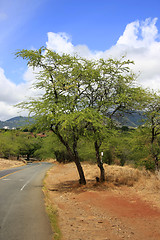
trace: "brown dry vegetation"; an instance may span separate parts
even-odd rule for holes
[[[0,170],[2,170],[12,168],[22,166],[26,164],[21,161],[13,160],[12,160],[0,158]]]
[[[104,165],[106,173],[106,177],[107,181],[104,183],[96,183],[95,177],[99,175],[99,171],[96,165],[91,165],[87,163],[83,163],[83,166],[87,181],[87,186],[80,186],[78,182],[78,176],[75,165],[71,163],[65,165],[56,163],[48,173],[45,181],[48,197],[54,209],[57,209],[58,215],[59,225],[62,232],[62,239],[65,240],[110,240],[130,239],[137,240],[156,240],[160,239],[160,232],[159,228],[160,220],[160,199],[159,195],[160,191],[160,182],[158,177],[151,173],[143,170],[142,171],[126,166],[125,167]]]

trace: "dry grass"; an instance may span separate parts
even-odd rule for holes
[[[150,189],[155,192],[160,189],[160,181],[158,176],[150,172],[143,169],[143,170],[136,169],[132,167],[128,166],[120,167],[122,166],[104,164],[104,166],[106,177],[106,182],[109,183],[113,184],[115,186],[120,186],[124,185],[130,187],[136,186],[138,188],[142,190],[144,188],[149,190]],[[61,183],[61,177],[59,177],[59,175],[61,176],[62,171],[65,176],[66,181],[77,181],[79,177],[77,171],[76,167],[74,163],[62,164],[56,163],[57,167],[57,170],[54,164],[53,173],[56,174],[57,182]],[[96,164],[82,163],[82,165],[87,181],[87,183],[90,182],[96,183],[96,178],[100,173],[99,169]],[[54,181],[55,175],[54,177],[53,175],[53,183]],[[59,167],[59,165],[61,170],[60,172]],[[72,177],[71,175],[72,172]]]
[[[115,166],[117,165],[112,166],[104,165],[105,170],[106,174],[106,179],[107,181],[112,183],[117,186],[123,185],[130,186],[128,187],[132,186],[138,190],[143,191],[149,191],[152,193],[159,193],[160,189],[160,180],[159,175],[152,173],[149,171],[136,169],[128,166],[120,167],[122,166]]]
[[[159,207],[160,207],[160,180],[159,176],[151,173],[147,176],[144,176],[142,175],[137,183],[135,183],[134,188],[138,194],[144,198],[144,199],[153,203]]]
[[[160,181],[157,175],[145,170],[136,169],[132,167],[126,166],[123,167],[115,165],[110,165],[104,164],[105,171],[106,175],[106,182],[102,184],[96,183],[96,178],[100,173],[99,169],[96,164],[82,163],[82,164],[87,182],[87,185],[83,187],[83,191],[91,188],[92,189],[102,189],[111,188],[113,189],[117,187],[124,186],[134,189],[138,192],[145,194],[143,195],[149,194],[149,195],[153,194],[157,195],[160,191]],[[64,164],[66,165],[57,163],[54,166],[52,170],[54,174],[50,178],[50,185],[51,189],[57,189],[67,191],[74,191],[75,189],[80,190],[82,188],[78,183],[79,178],[76,167],[74,163]],[[62,173],[65,179],[65,183],[62,177]],[[56,175],[56,181],[54,180]]]
[[[106,165],[104,166],[106,174],[106,179],[108,182],[112,182],[113,184],[118,186],[121,185],[133,186],[140,178],[140,177],[144,175],[144,172],[142,172],[137,169],[132,168],[128,166],[123,167],[114,165],[115,166],[106,166]]]
[[[0,158],[0,170],[4,170],[5,169],[17,167],[25,165],[22,161],[12,160],[11,160]]]
[[[143,169],[143,170],[136,169],[128,166],[120,167],[122,166],[112,165],[110,166],[106,164],[104,164],[105,171],[106,175],[106,181],[105,185],[107,188],[109,187],[113,189],[116,187],[124,186],[129,187],[131,188],[129,189],[139,194],[144,199],[155,203],[155,205],[160,206],[160,177],[156,174],[150,172]],[[87,179],[89,180],[94,179],[95,181],[96,176],[99,176],[99,170],[96,165],[83,164],[83,166],[85,173]],[[104,189],[104,184],[103,187]]]
[[[130,187],[131,190],[135,191],[144,198],[148,201],[152,201],[152,200],[160,206],[160,200],[159,196],[160,192],[160,181],[159,176],[152,173],[143,169],[143,170],[136,169],[132,167],[128,166],[120,167],[122,166],[104,164],[105,171],[106,175],[106,182],[102,185],[96,183],[96,177],[99,176],[99,169],[96,164],[82,163],[85,174],[87,181],[87,185],[82,190],[93,189],[103,189],[110,188],[114,189],[114,188],[122,186]],[[66,182],[68,188],[66,187],[64,182],[59,181],[58,187],[63,189],[67,191],[71,191],[77,189],[78,191],[78,184],[77,182],[78,178],[78,174],[74,163],[70,163],[66,165],[61,164],[61,170],[65,176]],[[60,179],[58,175],[61,174],[58,169],[55,173],[57,177],[57,180]],[[70,176],[72,171],[72,177]],[[75,169],[75,171],[72,170]],[[55,179],[55,174],[54,177]]]
[[[142,177],[149,177],[150,175],[150,173],[144,170],[140,170],[132,168],[133,167],[125,166],[123,167],[115,165],[110,165],[104,164],[104,167],[106,175],[106,181],[109,183],[111,183],[117,186],[124,185],[128,186],[132,186]],[[92,180],[99,176],[99,170],[97,166],[98,165],[90,165],[86,163],[87,164],[82,164],[84,169],[85,175],[87,179]]]

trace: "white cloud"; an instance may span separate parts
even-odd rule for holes
[[[151,19],[149,18],[144,21],[136,21],[128,24],[125,29],[123,33],[117,41],[116,45],[113,46],[105,51],[91,51],[88,46],[84,45],[78,45],[74,46],[72,42],[70,37],[65,33],[58,33],[48,32],[48,41],[46,42],[46,46],[51,49],[59,53],[76,54],[91,59],[104,58],[106,59],[110,57],[119,58],[123,55],[127,55],[130,60],[134,60],[135,64],[133,68],[134,72],[141,72],[139,79],[139,83],[143,86],[152,88],[156,90],[160,89],[160,69],[159,65],[160,61],[160,46],[159,35],[158,30],[156,26],[157,18]],[[30,89],[31,83],[35,80],[35,76],[30,68],[25,72],[23,77],[24,83],[17,85],[12,82],[6,78],[3,68],[0,68],[0,87],[1,91],[0,100],[0,119],[6,119],[13,116],[17,116],[17,109],[13,108],[12,105],[25,100],[25,97],[36,96],[39,92],[33,89]]]
[[[6,77],[3,69],[1,67],[0,70],[0,87],[1,91],[0,98],[0,120],[5,120],[11,117],[19,115],[19,109],[14,107],[14,105],[26,99],[26,97],[33,96],[33,90],[30,89],[31,83],[29,82],[22,83],[17,85],[12,82],[8,79]]]
[[[123,44],[129,46],[134,46],[135,48],[135,42],[137,41],[138,35],[137,37],[139,25],[139,21],[135,21],[137,22],[133,22],[127,25],[125,30],[123,34],[119,39],[117,43],[118,44]]]
[[[138,69],[141,73],[141,74],[139,78],[140,83],[145,87],[147,87],[152,88],[156,90],[160,89],[160,70],[159,66],[160,58],[160,44],[159,39],[158,30],[156,26],[157,18],[155,18],[152,20],[149,18],[142,22],[137,21],[133,23],[127,25],[127,26],[123,34],[119,39],[115,47],[114,47],[116,52],[117,49],[122,55],[124,51],[125,52],[126,52],[128,58],[134,60],[135,64],[134,68],[133,68],[135,72],[138,72]]]
[[[74,50],[74,48],[71,42],[71,38],[65,33],[58,33],[58,34],[51,32],[49,32],[48,35],[48,42],[46,43],[47,47],[47,48],[52,49],[57,52],[59,53],[63,53],[72,54]]]
[[[56,52],[60,54],[64,53],[74,55],[72,54],[77,54],[82,57],[91,58],[93,58],[98,57],[99,53],[99,51],[97,52],[93,52],[87,47],[89,46],[84,45],[80,45],[74,46],[71,41],[71,37],[69,37],[67,33],[57,33],[49,32],[48,35],[48,40],[46,43],[47,48],[51,49]]]
[[[21,96],[21,91],[17,91],[19,90],[19,86],[17,86],[8,79],[6,77],[4,73],[4,71],[1,67],[0,70],[0,86],[1,92],[0,97],[0,101],[3,101],[9,104],[13,103],[13,104],[17,102],[19,99],[20,94]]]
[[[19,115],[22,115],[20,114],[18,109],[13,107],[13,106],[9,104],[4,101],[0,101],[0,120],[3,121]]]
[[[123,34],[119,39],[117,43],[117,45],[125,45],[134,48],[146,48],[150,46],[150,44],[151,44],[156,41],[156,39],[158,36],[158,31],[156,25],[155,25],[158,19],[156,18],[155,18],[152,20],[149,18],[144,21],[141,22],[137,21],[131,23],[127,25],[125,30]]]
[[[71,41],[67,34],[63,33],[56,33],[48,32],[48,43],[47,41],[46,46],[59,53],[65,52],[64,53],[77,54],[83,57],[90,58],[105,58],[105,59],[110,57],[117,58],[121,57],[122,55],[126,55],[130,60],[134,60],[135,64],[133,69],[136,73],[141,72],[139,79],[140,84],[141,84],[145,87],[149,87],[155,89],[155,90],[160,89],[160,69],[159,65],[160,59],[160,46],[158,30],[156,26],[157,18],[152,19],[148,18],[143,21],[136,21],[128,24],[125,29],[123,33],[119,38],[116,44],[109,49],[106,49],[106,51],[92,51],[85,45],[80,45],[74,46]]]

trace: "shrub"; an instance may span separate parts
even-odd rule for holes
[[[155,169],[155,164],[154,160],[150,157],[144,159],[142,159],[136,162],[136,166],[139,167],[139,166],[142,167],[144,166],[146,170],[154,171]]]

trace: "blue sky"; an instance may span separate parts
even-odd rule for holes
[[[160,39],[160,2],[157,0],[145,0],[140,1],[136,0],[13,0],[0,0],[0,85],[2,93],[0,99],[0,119],[4,119],[16,115],[16,111],[12,109],[12,105],[23,99],[23,95],[17,92],[18,97],[10,96],[13,90],[19,91],[23,89],[25,93],[25,87],[29,85],[27,81],[29,77],[32,78],[32,74],[27,70],[26,63],[19,59],[15,59],[14,52],[19,49],[23,49],[39,48],[43,45],[52,48],[56,51],[63,51],[69,53],[76,50],[80,54],[93,57],[97,54],[102,57],[112,56],[117,57],[124,52],[139,65],[142,72],[141,83],[147,86],[152,86],[159,89],[159,84],[160,78],[158,70],[152,84],[146,77],[152,75],[152,72],[144,73],[147,66],[143,61],[144,56],[149,52],[148,57],[154,60],[150,64],[156,70],[157,66],[158,55],[154,55],[160,51],[159,45]],[[145,55],[142,54],[142,49],[146,50]],[[138,71],[138,67],[135,69]]]

